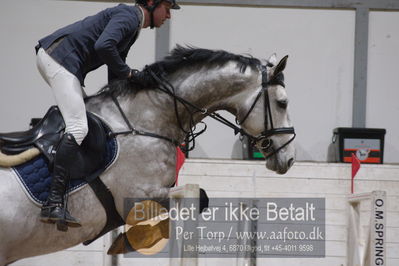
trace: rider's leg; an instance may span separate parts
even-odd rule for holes
[[[70,133],[74,136],[78,144],[80,145],[87,134],[88,130],[85,104],[83,98],[83,91],[79,80],[62,66],[53,59],[41,48],[38,52],[37,59],[37,66],[42,76],[52,89],[57,104],[64,119],[66,127],[65,132]]]
[[[76,142],[72,134],[65,133],[58,146],[54,159],[54,166],[52,174],[52,181],[48,197],[46,203],[43,205],[41,213],[41,221],[46,222],[50,222],[65,221],[68,226],[75,227],[81,226],[79,222],[76,218],[72,217],[66,208],[66,202],[64,201],[64,197],[68,183],[71,177],[70,171],[76,159],[76,155],[79,151],[79,146]]]
[[[54,160],[53,177],[49,196],[46,203],[42,208],[41,219],[44,222],[52,222],[65,220],[69,226],[80,226],[78,220],[71,216],[65,208],[64,195],[71,176],[70,175],[71,169],[74,163],[75,156],[79,151],[79,146],[87,134],[88,130],[86,113],[81,86],[79,80],[72,74],[54,60],[41,48],[38,53],[37,63],[39,70],[43,77],[53,90],[56,102],[64,119],[66,126],[65,133],[56,150]]]

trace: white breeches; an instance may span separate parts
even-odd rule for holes
[[[79,81],[76,76],[73,75],[46,53],[44,49],[40,48],[37,55],[37,66],[40,73],[49,86],[52,88],[55,99],[65,122],[66,128],[65,132],[73,135],[79,145],[80,145],[87,134],[88,130],[88,126],[86,114],[86,110],[83,98],[83,91]]]

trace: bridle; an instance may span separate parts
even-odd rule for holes
[[[276,128],[274,127],[268,90],[269,86],[274,85],[279,85],[285,88],[284,77],[283,73],[281,72],[276,75],[274,75],[269,81],[267,73],[267,66],[271,65],[261,65],[262,81],[262,89],[258,93],[253,103],[248,111],[241,121],[236,120],[236,124],[240,125],[244,124],[250,114],[263,94],[264,98],[264,110],[265,114],[264,119],[264,131],[260,134],[256,136],[251,135],[246,133],[243,129],[241,129],[244,133],[241,132],[242,135],[246,135],[249,139],[252,145],[260,142],[260,149],[267,154],[265,157],[266,159],[270,157],[278,152],[289,144],[295,139],[296,135],[295,131],[293,127],[286,127]],[[282,134],[292,134],[293,136],[283,145],[276,149],[272,149],[273,142],[270,137],[276,135],[280,135]]]
[[[164,76],[158,75],[151,70],[147,70],[152,77],[159,85],[158,89],[171,96],[174,100],[175,113],[181,130],[187,134],[188,133],[192,134],[191,139],[192,141],[206,130],[206,127],[198,133],[194,133],[193,130],[187,131],[184,129],[181,121],[177,106],[177,102],[183,105],[187,110],[192,109],[190,121],[194,121],[193,116],[196,113],[200,113],[205,116],[208,116],[229,127],[234,130],[235,135],[239,134],[247,137],[252,145],[254,145],[260,142],[260,149],[267,154],[265,157],[266,159],[272,156],[288,145],[295,139],[296,135],[295,131],[293,127],[288,127],[274,128],[269,97],[268,88],[271,85],[281,85],[285,88],[283,72],[273,76],[272,79],[268,80],[267,70],[267,66],[263,65],[260,65],[260,69],[262,76],[262,89],[260,90],[253,103],[241,121],[236,120],[236,124],[229,121],[217,113],[208,111],[207,109],[201,108],[175,94],[175,89]],[[238,125],[242,125],[247,119],[262,95],[264,96],[264,105],[265,115],[264,126],[265,130],[261,134],[254,136],[248,133]],[[135,129],[129,121],[123,111],[116,97],[112,94],[112,98],[129,129],[128,131],[114,132],[110,134],[113,136],[124,134],[130,134],[146,136],[158,138],[171,142],[176,146],[181,146],[178,140],[156,134]],[[288,140],[285,144],[276,149],[273,148],[273,141],[269,137],[282,134],[293,134],[292,138]]]

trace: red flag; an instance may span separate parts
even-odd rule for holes
[[[351,189],[352,195],[354,192],[354,179],[357,173],[361,166],[360,161],[355,154],[356,153],[352,153],[352,184]]]
[[[175,185],[178,186],[178,176],[180,169],[183,165],[185,161],[185,154],[181,151],[180,147],[177,147],[176,150],[176,172],[175,181]]]
[[[352,179],[354,178],[360,168],[360,161],[355,154],[356,153],[352,153]]]

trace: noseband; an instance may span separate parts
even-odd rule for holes
[[[266,159],[272,156],[292,142],[295,139],[296,135],[295,131],[293,127],[287,127],[275,128],[273,124],[272,114],[271,109],[268,88],[271,85],[279,85],[285,88],[284,77],[283,73],[279,73],[268,80],[267,71],[267,65],[261,65],[262,81],[262,87],[250,108],[244,117],[241,121],[236,120],[237,124],[241,125],[245,122],[249,115],[253,110],[262,95],[264,96],[264,110],[265,114],[264,119],[264,131],[260,134],[256,136],[253,136],[247,133],[242,129],[241,135],[246,135],[249,139],[252,145],[255,145],[256,143],[260,143],[260,149],[267,154],[265,157]],[[269,137],[276,135],[280,135],[282,134],[291,134],[293,135],[291,139],[277,149],[273,149],[273,141]]]

